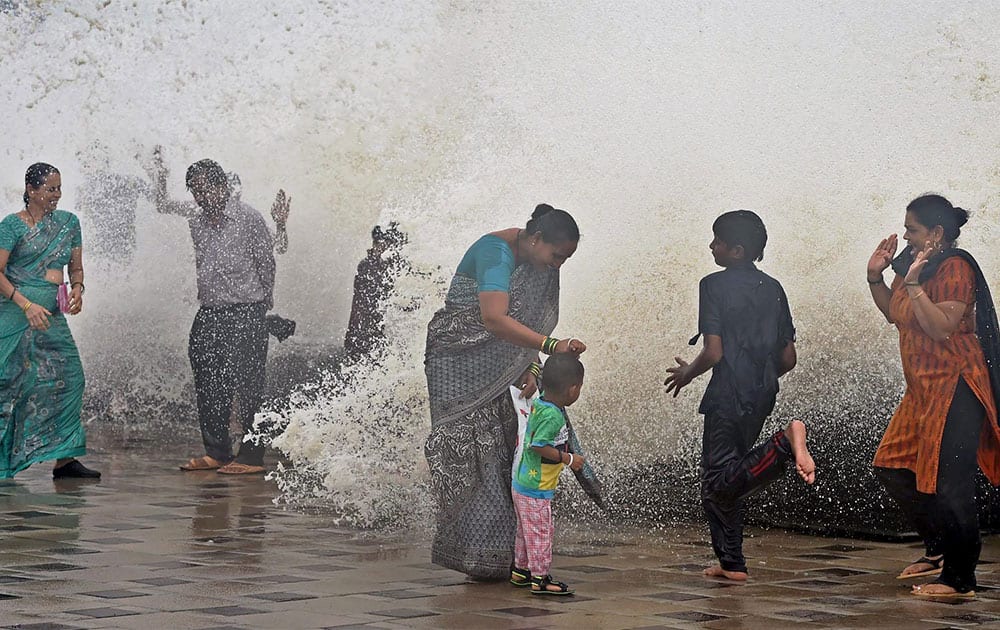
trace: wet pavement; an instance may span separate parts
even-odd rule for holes
[[[275,485],[259,477],[225,477],[211,472],[181,473],[175,467],[196,450],[130,442],[130,447],[98,446],[83,460],[105,472],[101,482],[53,481],[47,464],[0,483],[0,627],[43,629],[106,628],[232,629],[241,628],[566,628],[582,629],[727,628],[1000,628],[1000,535],[985,538],[978,599],[957,606],[916,600],[894,576],[906,562],[921,555],[919,545],[802,536],[781,531],[750,530],[746,547],[752,578],[745,586],[707,579],[699,572],[712,561],[705,528],[697,524],[650,532],[646,528],[581,524],[557,515],[557,541],[552,573],[576,588],[576,597],[543,598],[503,583],[470,583],[463,575],[430,564],[426,533],[357,531],[336,526],[329,515],[290,511],[274,504]]]

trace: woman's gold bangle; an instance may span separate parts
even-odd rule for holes
[[[24,312],[27,313],[28,309],[34,304],[26,299],[25,302],[21,307]]]
[[[925,295],[925,292],[921,290],[920,292],[919,292],[915,295],[910,296],[911,300],[915,300],[924,295]]]

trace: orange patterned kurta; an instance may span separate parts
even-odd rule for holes
[[[916,474],[918,492],[935,494],[941,444],[946,418],[959,378],[963,377],[986,410],[978,452],[979,466],[993,485],[1000,485],[1000,428],[997,423],[997,411],[981,345],[975,333],[975,274],[970,264],[956,255],[942,262],[936,274],[921,286],[933,303],[952,301],[966,303],[968,307],[958,330],[945,341],[936,342],[922,330],[914,314],[912,303],[900,277],[894,282],[890,305],[890,318],[899,330],[901,358],[906,384],[906,391],[886,430],[872,463],[877,467],[909,469]]]

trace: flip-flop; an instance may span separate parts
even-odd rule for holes
[[[910,564],[928,564],[934,568],[928,570],[906,574],[901,573],[895,578],[898,580],[904,580],[941,574],[942,570],[944,558],[943,555],[935,559],[931,559],[925,556],[923,556]]]
[[[195,471],[216,470],[227,464],[217,463],[213,464],[210,462],[217,461],[207,456],[203,456],[201,457],[193,458],[183,465],[179,466],[180,470],[185,471]]]
[[[265,468],[262,466],[250,465],[237,462],[232,462],[216,470],[217,474],[236,475],[259,474],[265,472]]]
[[[928,585],[918,585],[913,587],[911,594],[921,598],[947,601],[948,600],[970,600],[975,598],[975,591],[971,590],[964,592],[955,591],[943,593],[923,592],[922,587]],[[937,584],[933,582],[930,584]]]

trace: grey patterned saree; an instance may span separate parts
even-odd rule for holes
[[[443,306],[429,323],[425,357],[432,425],[425,449],[438,510],[437,526],[432,548],[432,562],[480,578],[502,578],[510,574],[516,525],[511,495],[511,465],[517,437],[517,418],[508,389],[537,357],[538,351],[519,347],[497,338],[484,328],[481,317],[477,281],[456,273]],[[516,267],[510,279],[508,315],[540,334],[550,335],[558,320],[559,271],[547,268],[540,270],[526,264]]]

